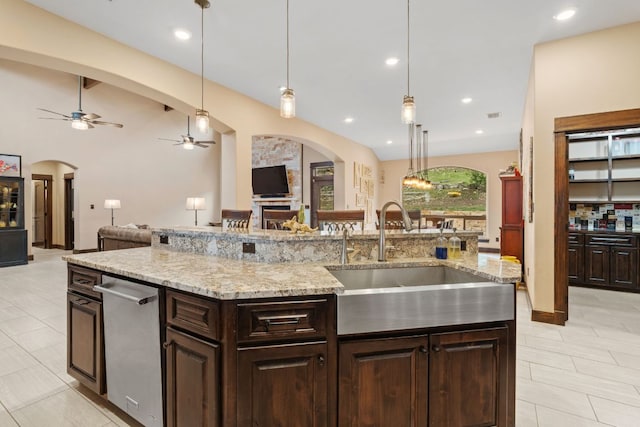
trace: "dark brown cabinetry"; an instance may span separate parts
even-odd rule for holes
[[[584,237],[582,234],[574,233],[569,233],[568,256],[568,275],[570,283],[582,283],[584,280]]]
[[[106,393],[102,302],[100,293],[93,291],[93,286],[101,283],[101,274],[95,271],[74,266],[70,266],[68,270],[67,317],[67,373],[98,394]]]
[[[502,221],[500,243],[500,255],[516,256],[522,264],[524,261],[524,233],[523,210],[523,188],[521,176],[504,176],[500,178],[502,183]]]
[[[589,233],[582,235],[578,233],[570,233],[569,254],[569,282],[573,285],[592,285],[604,287],[611,289],[640,291],[638,273],[638,237],[634,235],[615,233]],[[581,251],[584,255],[583,262],[579,255]],[[584,240],[584,246],[581,242],[580,237]]]
[[[279,426],[294,425],[314,427],[326,426],[328,422],[328,393],[327,342],[287,345],[275,345],[259,347],[241,348],[238,352],[238,425],[247,426]]]
[[[508,400],[508,335],[506,327],[488,329],[434,334],[430,336],[431,347],[429,371],[429,426],[508,426],[508,406],[504,403]]]
[[[428,418],[428,336],[376,339],[369,340],[365,339],[341,343],[339,347],[339,425],[352,427],[361,426],[426,426]]]
[[[384,338],[369,340],[358,340],[341,343],[339,351],[339,426],[427,425],[432,426],[513,426],[513,412],[510,408],[510,373],[514,369],[509,367],[509,334],[507,325],[474,330],[438,333],[428,335],[402,338]]]
[[[220,370],[220,344],[218,340],[220,332],[220,317],[219,302],[173,291],[166,291],[166,320],[167,324],[165,348],[166,366],[166,425],[170,427],[193,426],[212,427],[221,425],[220,390],[222,384]]]
[[[24,228],[24,179],[19,177],[0,177],[0,267],[28,264],[27,248],[27,232]]]

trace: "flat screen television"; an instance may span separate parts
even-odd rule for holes
[[[286,167],[285,165],[277,165],[279,166],[261,167],[252,169],[252,180],[253,194],[262,197],[269,197],[282,196],[288,194],[289,190]]]

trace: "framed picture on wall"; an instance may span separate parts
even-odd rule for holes
[[[0,154],[0,176],[19,177],[21,176],[21,155],[16,155]]]

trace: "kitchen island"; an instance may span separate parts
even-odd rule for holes
[[[68,256],[69,272],[68,372],[99,393],[109,393],[104,380],[101,297],[92,287],[116,277],[159,288],[164,393],[165,425],[249,426],[256,425],[311,426],[360,425],[514,425],[515,391],[515,282],[519,280],[519,266],[497,260],[478,262],[477,255],[468,255],[457,262],[436,260],[428,256],[391,258],[386,264],[360,258],[343,267],[335,260],[269,263],[208,254],[207,250],[185,251],[186,235],[223,241],[226,233],[230,242],[250,243],[247,239],[284,241],[319,240],[321,245],[342,245],[342,236],[297,236],[284,232],[268,232],[261,237],[217,230],[159,230],[154,230],[152,247]],[[336,301],[346,290],[329,269],[366,269],[372,266],[394,268],[445,265],[457,270],[471,271],[502,284],[512,294],[508,318],[472,323],[443,325],[375,333],[338,335]],[[212,248],[192,241],[189,247]]]

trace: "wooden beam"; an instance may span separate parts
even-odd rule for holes
[[[101,83],[100,81],[84,77],[83,80],[83,88],[85,89],[89,89]]]
[[[175,108],[169,106],[165,104],[164,107],[164,111],[167,112],[171,111]]]

